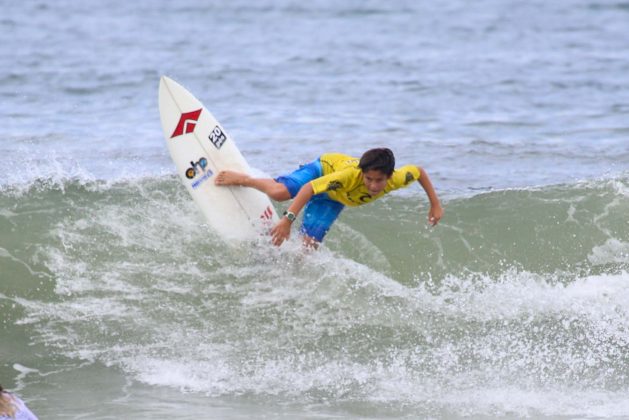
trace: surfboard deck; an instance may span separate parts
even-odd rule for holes
[[[274,207],[267,195],[252,188],[218,186],[214,185],[214,177],[220,170],[232,170],[251,174],[251,169],[234,142],[227,132],[201,102],[182,86],[166,76],[161,76],[159,88],[159,108],[163,131],[170,154],[176,166],[179,176],[209,224],[223,239],[241,241],[254,239],[264,232],[278,220]]]

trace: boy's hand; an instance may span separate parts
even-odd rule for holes
[[[292,224],[286,217],[282,217],[276,225],[271,229],[272,243],[276,246],[280,246],[284,241],[288,239],[290,235],[291,225]]]
[[[437,205],[438,206],[431,206],[431,207],[428,214],[428,220],[432,227],[433,226],[437,225],[443,215],[443,210],[441,206]]]

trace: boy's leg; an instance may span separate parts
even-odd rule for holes
[[[254,188],[268,195],[272,199],[278,201],[285,201],[291,198],[291,195],[285,185],[269,178],[254,178],[247,174],[231,171],[222,171],[217,174],[215,181],[215,185],[230,186],[242,186]]]
[[[329,230],[331,226],[338,217],[345,206],[339,202],[329,199],[326,193],[322,193],[314,196],[308,203],[305,208],[303,222],[300,231],[304,238],[304,243],[306,246],[316,248],[323,239]]]
[[[254,178],[247,174],[233,171],[222,171],[217,174],[215,181],[216,185],[230,186],[231,185],[242,186],[254,188],[266,194],[271,198],[277,201],[285,201],[296,196],[302,186],[307,183],[323,175],[320,160],[316,160],[305,165],[300,166],[300,168],[287,175],[281,176],[275,179],[265,178]]]

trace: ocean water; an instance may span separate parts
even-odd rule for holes
[[[0,384],[18,393],[41,418],[211,418],[629,418],[629,25],[629,4],[621,0],[433,2],[298,1],[31,1],[3,3],[0,22]],[[359,155],[372,146],[392,147],[400,164],[413,163],[425,167],[443,200],[446,215],[436,228],[426,226],[427,199],[419,186],[400,191],[370,205],[345,211],[317,253],[303,253],[296,240],[276,250],[264,240],[240,245],[225,244],[212,233],[176,175],[164,141],[157,106],[159,76],[168,75],[193,92],[228,130],[253,168],[274,176],[329,150]]]

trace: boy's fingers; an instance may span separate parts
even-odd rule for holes
[[[273,234],[272,241],[275,246],[280,246],[284,241],[287,237],[279,232],[273,232]]]

